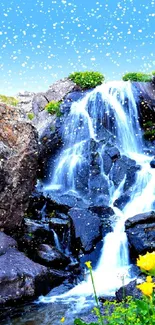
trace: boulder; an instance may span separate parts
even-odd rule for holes
[[[37,252],[38,260],[41,264],[52,267],[56,269],[62,269],[66,267],[69,263],[70,262],[70,258],[65,255],[57,249],[56,248],[46,244],[41,244],[39,247]]]
[[[0,121],[1,125],[0,134],[0,158],[1,156],[0,165],[0,178],[2,181],[0,188],[0,227],[6,229],[13,229],[20,226],[25,212],[28,206],[30,195],[34,187],[36,180],[36,175],[38,164],[38,141],[36,132],[34,128],[31,124],[25,122],[21,122],[18,109],[8,106],[4,104],[0,104]]]
[[[131,254],[133,250],[136,255],[146,253],[147,251],[151,251],[155,249],[155,212],[151,210],[151,212],[139,214],[131,218],[126,220],[125,224],[125,228],[130,246],[131,252]]]
[[[49,289],[58,285],[66,278],[69,276],[69,273],[55,270],[51,270],[42,265],[34,262],[24,255],[24,253],[18,251],[17,246],[17,242],[12,238],[8,236],[4,233],[0,231],[0,305],[3,304],[13,302],[20,300],[33,298],[41,294],[46,294],[49,290]]]
[[[80,245],[84,252],[88,252],[92,250],[93,249],[93,245],[101,238],[101,223],[100,219],[98,215],[86,209],[74,208],[72,208],[68,213],[72,221],[75,239],[77,241],[79,241],[79,245]],[[73,241],[73,245],[75,246],[74,239]]]
[[[151,168],[155,168],[155,159],[153,159],[150,163]]]
[[[118,187],[123,180],[126,174],[126,177],[124,185],[124,191],[127,191],[135,182],[137,169],[138,170],[140,169],[139,165],[136,165],[136,161],[133,160],[123,155],[123,156],[115,161],[109,175],[110,175],[110,179],[113,181],[115,186]]]
[[[137,281],[138,280],[134,280],[130,282],[127,285],[123,286],[117,290],[115,294],[116,294],[116,299],[119,303],[120,302],[127,297],[129,297],[129,296],[134,298],[139,299],[143,296],[142,295],[141,291],[137,288],[136,289]]]

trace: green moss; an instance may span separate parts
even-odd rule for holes
[[[152,80],[152,76],[151,74],[147,74],[139,72],[131,72],[126,74],[121,78],[125,81],[129,81],[128,80],[132,81],[143,82],[151,82]]]
[[[8,105],[17,106],[18,102],[18,100],[17,99],[13,97],[9,97],[4,95],[0,95],[0,102],[2,102]]]
[[[28,113],[27,116],[30,120],[33,120],[34,116],[35,117],[34,113]]]
[[[145,134],[143,135],[145,139],[152,141],[155,140],[155,129],[149,129],[151,130],[147,130],[143,133]]]
[[[45,110],[49,111],[47,112],[53,115],[56,114],[59,118],[61,115],[60,108],[61,102],[59,101],[52,101],[45,106]]]
[[[103,82],[105,78],[104,77],[101,73],[92,71],[87,71],[83,72],[75,72],[69,75],[69,79],[70,79],[83,89],[88,89],[93,88],[99,85]]]

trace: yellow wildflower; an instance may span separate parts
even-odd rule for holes
[[[155,284],[151,282],[146,282],[142,283],[136,286],[137,288],[141,290],[141,291],[144,295],[149,297],[151,298],[153,291],[154,286],[155,288]]]
[[[137,266],[139,266],[142,272],[148,272],[153,275],[155,275],[155,252],[149,253],[148,252],[143,256],[140,255],[138,259],[137,260]]]
[[[151,276],[147,276],[146,278],[146,282],[149,283],[153,282],[152,281],[152,277]]]
[[[63,323],[65,321],[65,317],[62,317],[60,321],[61,322]]]
[[[85,264],[86,265],[88,269],[92,269],[91,262],[92,261],[89,261],[85,262]]]

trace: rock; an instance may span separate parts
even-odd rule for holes
[[[67,78],[65,78],[56,82],[50,86],[48,91],[45,94],[45,95],[49,102],[53,100],[56,101],[60,101],[69,93],[75,91],[73,90],[78,90],[79,88],[74,82]]]
[[[112,208],[111,207],[103,206],[93,206],[95,207],[90,207],[89,210],[90,210],[94,213],[98,215],[101,221],[102,227],[102,237],[103,239],[106,235],[108,233],[113,231],[112,224],[112,217],[114,214],[114,212]]]
[[[132,280],[134,281],[129,282],[127,285],[123,286],[118,290],[116,292],[116,298],[118,302],[120,302],[124,299],[129,296],[134,298],[139,299],[142,297],[142,294],[140,290],[136,288],[137,282],[137,280]]]
[[[121,211],[129,201],[130,199],[130,194],[128,193],[124,193],[126,194],[122,194],[119,198],[115,200],[114,205],[115,206],[119,208]]]
[[[136,177],[136,173],[140,168],[141,167],[137,166],[135,161],[125,156],[122,156],[122,157],[118,159],[114,162],[113,167],[110,172],[110,179],[113,181],[115,186],[118,187],[123,180],[126,174],[126,179],[124,185],[124,191],[126,191],[134,184]]]
[[[155,168],[155,159],[153,159],[150,163],[151,168]]]
[[[111,146],[107,145],[105,148],[105,152],[109,155],[112,160],[113,161],[117,160],[120,156],[120,153],[117,147],[113,146]]]
[[[46,244],[41,244],[38,249],[37,254],[39,258],[39,262],[47,266],[48,266],[52,267],[56,269],[56,268],[60,268],[60,269],[65,267],[69,264],[70,260],[70,258],[66,256],[61,252],[57,249],[56,248]]]
[[[133,82],[134,92],[138,98],[137,102],[138,102],[139,109],[140,115],[141,123],[143,126],[146,122],[151,121],[155,123],[155,86],[153,82]]]
[[[84,252],[88,252],[92,250],[93,249],[93,245],[101,238],[101,223],[100,219],[97,214],[93,213],[90,211],[86,209],[73,208],[72,210],[71,208],[68,214],[72,220],[73,224],[73,229],[75,233],[75,240],[79,242]],[[75,245],[74,242],[73,240],[73,244]]]
[[[46,97],[44,93],[40,92],[42,93],[38,93],[34,95],[32,103],[32,106],[33,112],[36,114],[34,115],[38,115],[39,112],[43,110],[44,110],[45,106],[49,103],[49,101]]]
[[[6,251],[10,248],[17,248],[17,243],[14,239],[9,236],[7,236],[4,232],[0,232],[0,256],[6,253]]]
[[[0,195],[0,227],[6,229],[13,229],[21,225],[22,220],[29,203],[29,198],[36,181],[36,175],[38,164],[37,157],[38,159],[38,144],[37,135],[34,128],[31,124],[25,122],[21,122],[19,113],[17,109],[0,103],[0,119],[1,127],[0,131],[1,151],[1,157],[3,157],[0,163],[0,176],[3,180]]]
[[[139,214],[131,218],[126,220],[125,224],[125,228],[127,235],[131,248],[131,253],[136,253],[136,256],[140,254],[143,254],[147,252],[147,251],[151,251],[155,249],[155,240],[154,242],[155,234],[155,213],[154,211],[146,213],[140,214]]]
[[[32,107],[32,103],[35,93],[26,91],[25,92],[21,92],[17,94],[17,98],[19,102],[18,101],[17,107],[20,111],[20,114],[22,118],[27,118],[27,114],[33,112]]]
[[[2,232],[0,232],[0,305],[3,304],[13,302],[20,300],[34,298],[39,295],[48,293],[50,287],[54,287],[58,285],[65,279],[71,275],[68,272],[64,273],[63,271],[51,270],[42,265],[34,262],[24,255],[24,253],[17,251],[17,243],[14,239]]]

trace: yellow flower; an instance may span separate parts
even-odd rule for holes
[[[142,293],[147,296],[151,298],[153,291],[154,286],[155,288],[155,284],[151,282],[145,282],[143,283],[136,286],[136,287],[141,290]],[[150,281],[150,278],[149,279]]]
[[[60,321],[61,322],[63,323],[65,321],[65,317],[62,317]]]
[[[151,276],[147,276],[146,278],[146,282],[149,283],[153,282],[152,281],[152,277]]]
[[[153,275],[155,275],[155,252],[149,253],[148,252],[143,256],[140,255],[138,259],[137,260],[137,266],[139,266],[142,272],[148,272]]]
[[[85,262],[85,264],[86,265],[88,269],[92,269],[91,262],[92,261],[89,261]]]

